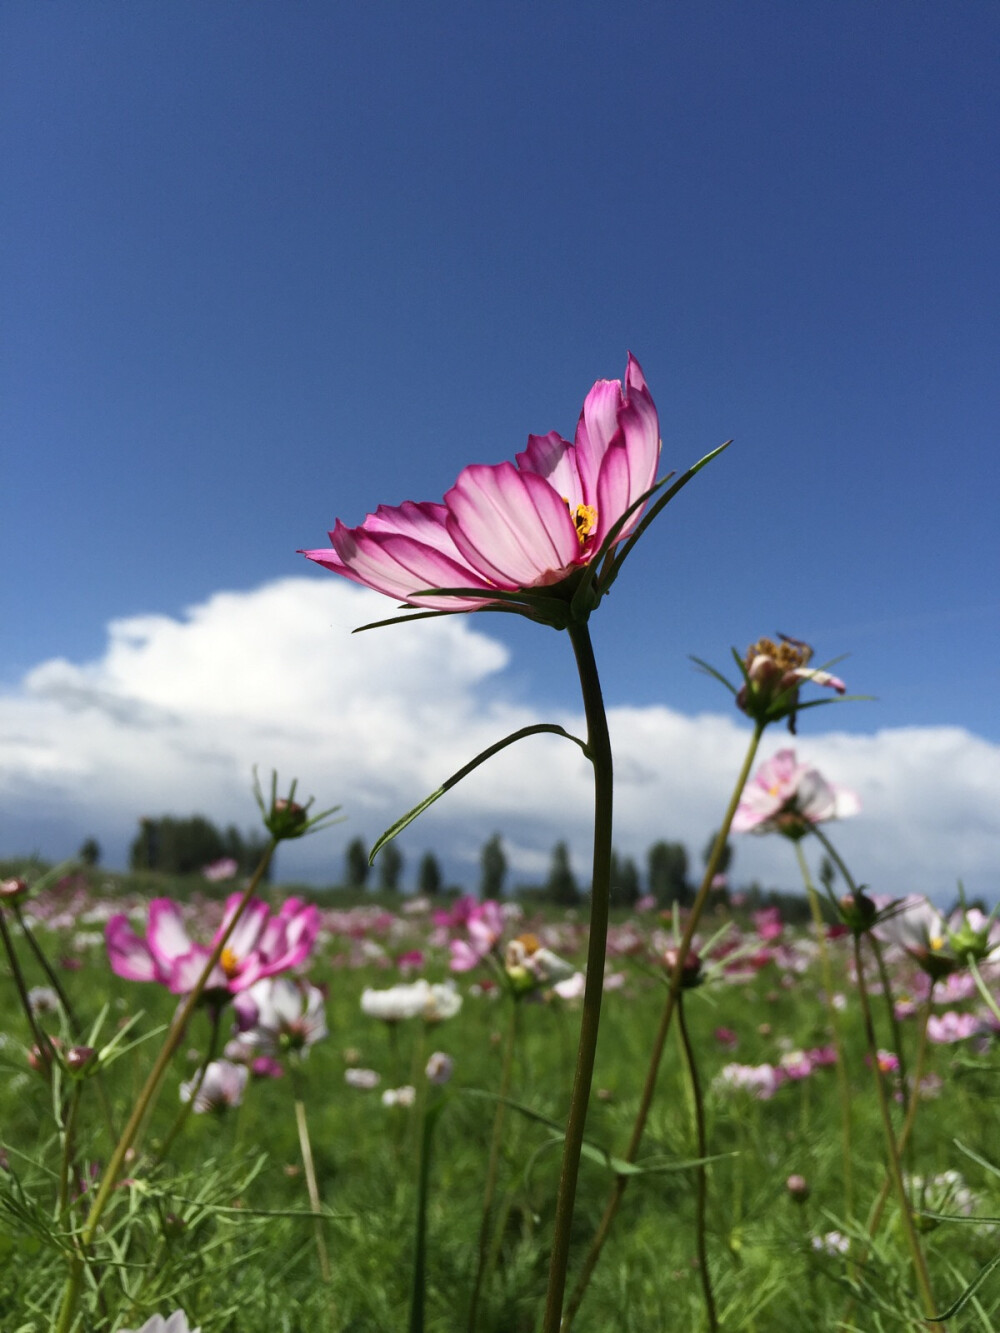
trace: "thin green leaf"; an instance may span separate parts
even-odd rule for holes
[[[378,838],[370,853],[369,864],[373,863],[378,852],[431,805],[484,762],[508,746],[531,735],[547,733],[562,736],[578,745],[586,757],[590,757],[586,743],[556,724],[536,724],[518,730],[487,748],[445,781],[442,785],[400,818]]]
[[[955,1301],[955,1302],[941,1313],[929,1316],[928,1322],[933,1323],[944,1322],[959,1313],[986,1279],[1000,1264],[1000,1251],[980,1269],[976,1276]]]
[[[358,633],[370,630],[423,619],[459,614],[459,611],[437,610],[426,610],[422,611],[416,611],[376,622],[371,622],[355,628],[351,633]]]
[[[722,673],[700,658],[692,655],[690,658],[699,668],[702,672],[711,676],[717,680],[727,688],[734,696],[738,693],[736,689],[732,684]]]
[[[722,1154],[679,1162],[665,1159],[650,1159],[644,1164],[633,1163],[612,1154],[606,1149],[584,1138],[581,1150],[582,1155],[620,1176],[632,1176],[679,1172],[737,1154]],[[540,1124],[550,1131],[556,1140],[562,1140],[565,1136],[564,1128],[560,1123],[548,1116],[510,1098],[502,1097],[484,1090],[474,1089],[463,1089],[464,1095],[478,1097],[501,1102],[530,1120]]]

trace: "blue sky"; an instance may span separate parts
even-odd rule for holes
[[[574,5],[68,4],[7,3],[0,12],[5,241],[2,262],[3,624],[8,737],[26,735],[17,707],[43,663],[106,664],[110,621],[150,615],[179,619],[223,590],[252,594],[273,579],[331,579],[305,566],[295,549],[320,545],[337,516],[356,523],[379,502],[440,498],[465,463],[511,458],[531,431],[570,434],[590,383],[623,373],[627,347],[640,357],[660,413],[665,465],[682,468],[731,435],[737,444],[682,495],[646,539],[593,626],[608,701],[623,708],[666,707],[686,716],[726,711],[726,698],[689,666],[690,652],[724,664],[730,646],[779,629],[814,641],[821,659],[849,652],[842,674],[877,701],[814,714],[809,727],[869,737],[882,729],[952,727],[1000,744],[996,483],[1000,101],[1000,10],[993,3]],[[476,626],[506,647],[488,694],[537,708],[577,706],[565,636],[493,616]],[[40,840],[56,836],[62,787],[39,785],[21,814]],[[331,665],[353,643],[329,632]]]

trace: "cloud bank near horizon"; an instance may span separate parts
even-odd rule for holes
[[[109,864],[122,866],[140,815],[203,813],[218,823],[252,828],[256,811],[249,794],[251,768],[300,779],[300,792],[315,793],[320,807],[340,802],[349,820],[339,828],[282,848],[279,875],[327,883],[338,880],[346,841],[360,834],[370,840],[479,751],[519,727],[550,720],[581,736],[585,725],[577,704],[543,714],[505,679],[509,651],[489,635],[487,619],[460,615],[351,637],[354,627],[386,616],[387,600],[344,582],[286,578],[245,592],[218,592],[177,619],[154,614],[113,621],[103,656],[91,663],[45,660],[0,698],[0,855],[38,851],[47,858],[72,854],[88,835],[99,839]],[[961,878],[968,892],[992,900],[1000,894],[1000,747],[955,726],[897,728],[866,735],[812,731],[820,714],[806,715],[796,749],[830,779],[859,791],[863,814],[836,830],[836,841],[858,879],[886,892],[920,891],[947,901]],[[410,876],[424,849],[433,849],[468,887],[475,887],[480,847],[495,830],[503,835],[515,882],[543,878],[554,842],[568,840],[579,876],[587,877],[592,796],[588,766],[575,746],[555,737],[534,737],[484,765],[405,832],[400,841]],[[685,842],[693,865],[720,819],[750,734],[739,714],[686,716],[665,706],[609,706],[609,718],[616,755],[616,846],[641,862],[650,843],[664,837]],[[735,837],[734,879],[795,888],[798,876],[789,847],[779,838]],[[765,757],[790,742],[786,731],[772,730],[761,752]]]

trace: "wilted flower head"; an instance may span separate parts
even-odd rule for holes
[[[167,986],[175,995],[192,991],[215,945],[227,929],[242,898],[236,893],[227,899],[223,920],[208,947],[190,939],[179,905],[167,898],[154,899],[149,906],[146,940],[137,937],[123,912],[111,917],[106,928],[106,938],[112,971],[131,980],[156,981]],[[272,976],[298,965],[309,955],[321,924],[318,909],[295,898],[287,899],[276,916],[265,902],[251,897],[208,980],[206,990],[236,993],[246,990],[261,978]]]
[[[813,825],[833,819],[851,816],[860,810],[860,802],[854,793],[829,783],[815,768],[797,762],[794,749],[788,748],[780,751],[762,765],[745,787],[732,823],[734,832],[768,833],[778,832],[794,840],[803,837]]]
[[[181,1101],[187,1102],[194,1098],[192,1109],[196,1113],[200,1114],[212,1111],[222,1111],[240,1105],[250,1073],[245,1065],[233,1063],[227,1060],[218,1060],[208,1063],[200,1086],[196,1089],[197,1079],[182,1083],[180,1090]]]
[[[381,506],[358,527],[348,528],[339,520],[330,535],[332,549],[304,551],[305,556],[337,573],[412,606],[451,611],[485,609],[499,604],[561,628],[570,623],[569,603],[583,569],[610,543],[622,541],[634,531],[643,513],[639,504],[612,537],[616,523],[653,487],[660,447],[657,413],[638,363],[630,354],[624,382],[599,380],[587,394],[572,444],[555,433],[529,436],[527,448],[511,463],[466,466],[442,503],[404,502],[400,507]],[[433,589],[463,590],[460,596],[430,595]],[[595,582],[593,599],[583,616],[599,601],[602,590]],[[546,596],[510,596],[545,588]]]
[[[295,981],[284,977],[262,979],[235,998],[234,1005],[242,1041],[260,1053],[273,1056],[294,1052],[305,1055],[313,1044],[328,1035],[322,990],[304,981]]]
[[[766,637],[749,646],[742,665],[743,684],[736,694],[737,707],[759,722],[768,723],[788,717],[790,731],[795,732],[796,711],[799,707],[799,686],[808,681],[833,689],[842,695],[846,688],[843,681],[827,672],[808,667],[813,651],[809,644],[780,634],[778,644]]]
[[[179,1309],[165,1319],[160,1315],[154,1315],[137,1330],[130,1330],[122,1329],[119,1333],[200,1333],[200,1328],[190,1329],[186,1314]]]

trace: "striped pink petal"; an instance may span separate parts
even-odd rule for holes
[[[580,545],[568,505],[542,477],[530,472],[519,472],[510,462],[494,465],[469,465],[444,499],[449,511],[449,530],[464,558],[481,576],[508,590],[549,585],[562,579],[579,560]]]

